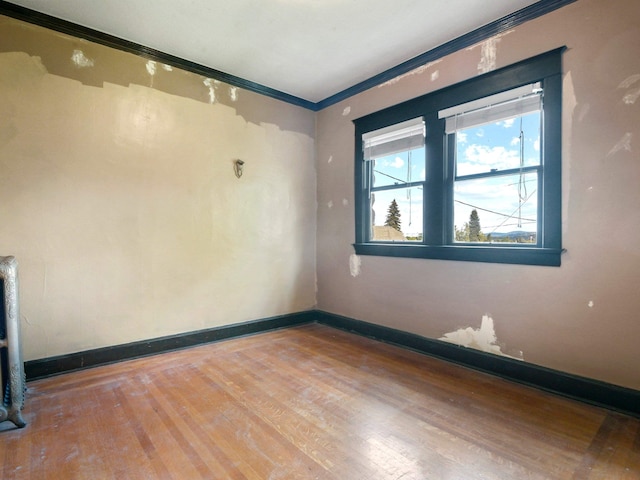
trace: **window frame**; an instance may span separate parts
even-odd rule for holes
[[[561,138],[562,110],[562,56],[565,46],[415,98],[354,120],[355,130],[355,219],[356,227],[354,248],[357,255],[367,255],[548,266],[560,266],[562,253]],[[544,91],[543,110],[543,126],[541,138],[541,157],[542,175],[539,179],[540,188],[537,245],[525,244],[483,244],[453,243],[448,227],[453,220],[453,173],[447,152],[450,147],[447,141],[456,136],[445,134],[445,118],[438,119],[438,111],[536,82],[540,82]],[[370,240],[370,210],[367,186],[371,169],[364,160],[363,134],[422,116],[426,126],[425,149],[427,176],[424,183],[423,218],[423,240],[419,242],[383,242]]]

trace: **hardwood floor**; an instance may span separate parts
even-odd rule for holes
[[[339,480],[414,479],[640,479],[640,420],[552,395],[422,355],[316,324],[309,324],[30,382],[24,413],[28,426],[20,431],[7,422],[0,425],[0,475],[2,479],[334,479]]]

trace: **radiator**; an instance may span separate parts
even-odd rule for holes
[[[0,407],[0,422],[10,421],[20,428],[26,425],[21,413],[24,402],[26,386],[20,334],[20,322],[18,293],[17,260],[12,256],[0,257],[0,275],[2,300],[0,304],[0,382],[2,389]]]

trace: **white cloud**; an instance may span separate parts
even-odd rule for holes
[[[511,118],[497,123],[505,128],[511,128],[513,125],[515,121],[515,118]]]
[[[456,135],[456,139],[457,139],[459,143],[467,143],[467,133],[465,132],[457,132]]]
[[[500,170],[510,168],[519,164],[519,156],[517,150],[509,150],[501,146],[493,147],[489,147],[485,145],[473,144],[465,149],[463,158],[459,159],[458,164],[458,174],[466,175],[476,173],[485,172],[492,168]]]
[[[397,156],[391,166],[397,168],[402,168],[404,165],[404,161],[402,158],[398,157]]]
[[[538,137],[534,142],[533,147],[535,151],[539,152],[540,150],[540,138]]]
[[[519,145],[520,142],[520,138],[518,137],[513,137],[510,143],[511,146],[514,146]]]

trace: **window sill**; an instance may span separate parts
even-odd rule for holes
[[[366,255],[396,257],[445,260],[528,265],[549,266],[561,266],[562,249],[526,247],[514,246],[510,247],[498,246],[481,246],[459,245],[431,246],[419,244],[393,243],[374,243],[354,243],[355,253],[359,255]]]

